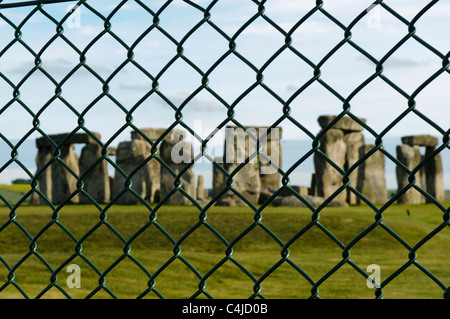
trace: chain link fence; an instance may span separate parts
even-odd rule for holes
[[[250,286],[249,298],[265,298],[266,285],[285,266],[306,284],[309,298],[320,298],[319,288],[326,286],[348,266],[353,275],[376,286],[371,293],[378,299],[405,272],[417,269],[443,298],[450,298],[448,241],[449,209],[444,193],[442,161],[448,155],[449,141],[447,80],[449,71],[448,32],[437,21],[450,10],[444,1],[417,1],[403,8],[396,1],[344,1],[340,4],[323,1],[128,1],[0,1],[0,95],[0,145],[1,149],[0,176],[20,175],[30,186],[13,200],[5,189],[0,189],[0,246],[0,295],[32,297],[22,279],[40,271],[47,280],[35,295],[44,298],[52,289],[70,299],[72,292],[60,278],[78,259],[92,272],[95,283],[86,295],[89,299],[104,293],[109,297],[118,297],[108,281],[108,275],[128,262],[141,274],[146,287],[136,297],[167,297],[159,288],[170,282],[176,286],[178,277],[163,277],[178,261],[194,278],[196,289],[184,298],[215,297],[208,287],[214,276],[231,263],[245,279],[241,285]],[[402,248],[408,259],[387,273],[383,280],[374,279],[369,268],[355,262],[350,253],[378,230]],[[290,256],[301,241],[316,230],[330,241],[341,254],[321,275],[313,275],[303,265],[307,261]],[[425,236],[410,240],[383,221],[398,203],[419,205],[426,216],[438,216]],[[236,257],[239,245],[260,230],[278,253],[256,271]],[[86,247],[92,237],[118,242],[116,259],[100,268]],[[165,239],[167,256],[151,267],[141,260],[155,247],[137,242],[152,228]],[[210,241],[218,241],[220,259],[202,266],[194,254]],[[441,269],[431,270],[416,259],[429,243],[442,238],[431,254],[440,260]],[[372,219],[354,233],[346,232],[345,213],[352,210]],[[306,149],[285,146],[282,152],[294,154],[287,166],[281,158],[281,127],[285,136],[306,141]],[[286,235],[270,226],[290,206],[301,206],[296,214],[281,222],[295,228]],[[132,211],[119,223],[132,223],[125,235],[114,222],[115,215],[132,208],[148,216],[141,220]],[[337,231],[325,223],[330,205],[339,210]],[[302,184],[313,182],[306,188],[296,186],[293,178],[299,168],[308,167],[312,175],[300,175]],[[393,167],[396,186],[387,187],[383,175],[385,165]],[[393,133],[405,136],[396,153],[386,145]],[[250,214],[252,219],[238,229],[221,231],[220,223],[241,226],[239,216]],[[173,232],[164,226],[166,214],[187,228]],[[47,236],[56,227],[69,242],[66,246]],[[208,180],[195,182],[195,168],[204,165]],[[225,161],[221,150],[243,156],[241,161]],[[234,138],[247,136],[247,147],[234,146]],[[65,246],[60,260],[50,254],[60,246]],[[75,221],[72,229],[65,220],[68,208]],[[404,224],[416,206],[405,206]],[[87,229],[75,228],[77,222],[93,221]],[[233,141],[230,149],[222,144],[229,133]],[[363,132],[373,143],[357,143]],[[187,243],[194,246],[194,252],[180,248]],[[100,229],[106,229],[106,237],[95,237]],[[271,169],[270,174],[259,174],[263,166]],[[356,148],[356,158],[349,158],[350,148]],[[179,219],[181,215],[196,215],[196,219]],[[202,238],[202,230],[213,236]],[[429,37],[421,37],[421,27]],[[84,146],[77,158],[79,144]],[[296,217],[306,217],[301,224]],[[284,291],[274,296],[286,297]],[[120,273],[126,281],[127,271]],[[206,192],[198,184],[205,183]],[[381,195],[372,195],[381,188]]]

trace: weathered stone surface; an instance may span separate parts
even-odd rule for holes
[[[79,163],[80,172],[83,177],[84,186],[83,188],[97,203],[104,203],[109,201],[111,192],[108,172],[107,161],[103,160],[91,167],[102,156],[101,151],[101,146],[97,144],[86,144],[81,153]],[[92,203],[92,201],[84,194],[80,193],[80,203]]]
[[[77,188],[77,180],[72,174],[63,164],[57,161],[52,164],[51,168],[52,184],[52,202],[58,204],[62,202],[72,194]],[[66,144],[60,147],[60,154],[59,158],[77,175],[79,176],[79,172],[78,157],[74,152],[74,144]],[[79,203],[79,197],[80,196],[76,195],[71,198],[70,202],[75,203]]]
[[[362,126],[350,117],[346,116],[337,121],[333,126],[332,129],[337,129],[342,130],[348,132],[360,132],[364,130],[364,127]],[[327,115],[323,115],[318,118],[318,122],[321,127],[324,128],[330,124],[336,117],[337,116]],[[365,119],[361,118],[360,120],[365,123],[366,121]]]
[[[440,153],[436,155],[425,164],[424,170],[426,182],[426,191],[431,195],[437,200],[441,202],[445,200],[445,196],[444,179],[442,161]],[[425,157],[434,152],[435,151],[434,147],[427,147],[426,150]]]
[[[39,188],[40,191],[51,203],[52,199],[52,173],[51,166],[48,166],[45,170],[41,172],[38,178]],[[43,168],[47,163],[49,163],[52,157],[52,148],[47,146],[43,146],[38,148],[38,153],[36,157],[37,172]],[[45,203],[45,200],[34,192],[33,199],[33,204],[41,203]]]
[[[226,176],[220,169],[217,165],[213,164],[213,170],[212,191],[212,198],[213,198],[219,194],[225,187],[226,186],[225,181],[225,176]],[[223,168],[223,158],[221,157],[215,157],[214,159],[218,165],[222,166]]]
[[[178,134],[176,133],[170,137],[165,139],[161,142],[160,153],[161,159],[177,174],[183,171],[186,165],[189,165],[193,159],[193,148],[192,143],[184,139],[184,134]],[[162,198],[172,190],[175,188],[175,178],[168,169],[161,165],[161,180],[160,185]],[[182,189],[188,193],[192,198],[196,199],[195,175],[191,167],[181,176]],[[167,204],[176,205],[190,205],[193,203],[180,191],[179,190],[166,201]]]
[[[143,163],[149,154],[147,145],[149,144],[144,141],[140,140],[135,140],[131,141],[126,141],[119,143],[116,155],[116,163],[125,174],[131,174],[137,167]],[[144,199],[149,200],[149,193],[147,187],[149,180],[149,174],[147,165],[144,165],[131,176],[132,188],[136,193]],[[114,195],[119,194],[126,186],[126,178],[116,169],[114,180]],[[140,199],[129,191],[121,195],[121,196],[117,201],[118,204],[138,204],[142,203]]]
[[[338,189],[343,185],[343,176],[320,154],[316,152],[314,155],[315,177],[315,181],[314,186],[316,190],[316,196],[321,197],[329,197]],[[321,137],[320,141],[321,145],[320,148],[324,154],[340,168],[344,169],[346,161],[346,155],[347,147],[344,138],[344,134],[342,130],[330,129]],[[345,201],[347,197],[347,192],[341,192],[335,199],[339,201]]]
[[[231,173],[239,166],[246,161],[247,158],[256,152],[256,142],[253,138],[249,137],[249,131],[253,136],[257,136],[258,133],[256,129],[249,129],[247,132],[240,128],[234,129],[227,129],[225,138],[224,157],[225,162],[223,166],[227,172]],[[261,189],[260,170],[257,156],[255,156],[246,163],[233,177],[233,187],[250,201],[251,203],[256,204],[258,203]],[[219,206],[228,202],[235,203],[230,206],[239,205],[243,201],[236,195],[230,191],[217,202]]]
[[[377,151],[371,155],[363,162],[360,165],[357,183],[357,190],[373,204],[381,204],[387,202],[387,190],[385,174],[385,156],[381,151]],[[365,155],[375,147],[375,145],[365,145],[360,148],[360,158]],[[359,198],[357,199],[358,203],[365,203]]]
[[[406,136],[401,139],[403,144],[406,144],[410,146],[417,146],[436,147],[438,144],[438,140],[436,137],[429,135],[416,135],[412,136]]]
[[[286,196],[278,197],[273,200],[272,204],[277,207],[281,206],[294,207],[306,207],[306,205],[299,199],[293,195],[289,195],[291,196]],[[321,205],[322,205],[326,198],[316,196],[306,195],[302,196],[305,200],[309,202],[312,206],[316,208]],[[347,202],[334,199],[328,203],[327,207],[349,207]]]
[[[147,187],[147,197],[149,202],[159,202],[161,199],[161,166],[159,162],[155,159],[151,159],[146,165],[147,181],[146,179]]]
[[[167,128],[140,128],[139,130],[153,142],[154,142],[162,136],[167,130]],[[167,139],[171,140],[172,136],[177,136],[186,134],[185,130],[179,129],[174,129],[167,134],[166,134],[164,138],[162,139]],[[143,136],[136,131],[132,131],[131,136],[132,140],[137,139],[145,139]]]
[[[278,167],[281,167],[282,159],[282,152],[280,138],[281,140],[281,128],[276,127],[272,129],[267,138],[263,138],[259,141],[262,142],[262,147],[259,158],[260,172],[261,192],[268,191],[275,191],[279,189],[281,185],[281,176],[278,172]],[[267,128],[259,128],[259,136],[262,137],[267,132]],[[267,155],[270,160],[265,159],[262,155],[263,154]]]
[[[197,178],[197,199],[203,199],[205,198],[204,181],[203,175],[199,175]]]
[[[250,164],[248,163],[240,169],[233,177],[233,187],[251,202],[251,203],[256,204],[259,202],[259,198],[261,189],[261,185],[259,172],[259,168],[257,164]],[[224,197],[229,197],[233,199],[237,206],[242,200],[239,197],[230,191]],[[224,166],[227,172],[232,172],[240,165],[236,164],[229,164],[225,163]],[[218,204],[223,203],[219,199]]]
[[[175,188],[175,178],[165,166],[161,166],[161,200]],[[194,199],[196,199],[195,174],[189,169],[183,173],[181,180],[182,186],[180,187]],[[165,202],[165,204],[172,205],[192,205],[192,202],[179,190],[171,195]],[[173,172],[178,175],[184,168],[187,165],[183,163],[181,164],[167,164]]]
[[[314,196],[318,195],[317,194],[317,178],[315,173],[312,173],[311,178],[311,185],[309,189],[309,195]]]
[[[364,135],[359,132],[350,132],[352,133],[345,134],[344,138],[347,148],[345,170],[350,169],[360,158],[360,149],[365,143]],[[357,185],[359,170],[358,166],[350,175],[350,186],[356,189]],[[355,194],[349,189],[347,191],[347,202],[350,204],[357,204],[357,198]]]
[[[159,155],[164,162],[168,164],[181,164],[179,163],[187,164],[192,161],[194,156],[193,151],[193,147],[191,142],[184,139],[184,135],[173,135],[174,140],[171,138],[165,139],[161,142]]]
[[[114,190],[115,192],[114,187],[114,178],[113,176],[109,176],[110,193],[110,199],[112,200],[115,195]]]
[[[217,158],[217,162],[224,163],[221,165],[228,173],[232,173],[240,164],[246,163],[233,177],[233,187],[243,195],[251,202],[255,204],[262,201],[266,198],[265,193],[269,194],[274,191],[278,190],[280,186],[281,176],[278,172],[277,167],[281,167],[281,145],[280,141],[282,132],[281,128],[277,127],[271,129],[268,134],[269,127],[246,126],[246,129],[234,126],[226,126],[225,139],[224,154],[223,158]],[[226,175],[217,167],[213,164],[213,184],[212,197],[216,196],[226,185]],[[239,206],[244,202],[237,196],[233,192],[229,191],[218,201],[219,205]],[[257,151],[257,137],[259,139],[260,147],[260,151],[258,155]]]
[[[93,137],[86,133],[76,133],[66,140],[64,144],[75,144],[79,143],[84,144],[97,143]],[[61,143],[69,134],[64,132],[63,134],[59,134],[49,135],[49,138],[57,145]],[[36,145],[39,149],[39,147],[48,146],[52,146],[52,145],[45,136],[40,138],[36,139]],[[101,136],[98,132],[91,132],[96,138],[100,140]]]
[[[411,146],[405,144],[397,146],[397,159],[407,167],[411,171],[418,166],[422,158],[419,146]],[[425,202],[425,198],[414,188],[411,188],[401,196],[398,200],[398,204],[419,204]],[[409,179],[409,172],[408,172],[398,165],[397,164],[396,172],[398,188],[399,193],[404,187],[410,184]],[[422,180],[420,172],[416,176],[416,185],[422,188]]]

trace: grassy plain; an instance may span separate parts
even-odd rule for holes
[[[450,286],[450,227],[446,226],[434,236],[417,247],[415,264],[411,263],[408,246],[413,247],[442,224],[444,213],[433,205],[404,206],[395,204],[384,211],[382,222],[386,227],[377,226],[358,241],[351,242],[375,222],[375,213],[366,206],[343,208],[326,208],[320,212],[319,224],[310,226],[312,214],[307,208],[267,207],[262,211],[260,223],[255,225],[255,213],[248,208],[213,207],[207,211],[205,223],[199,223],[199,211],[195,207],[163,206],[153,216],[145,206],[111,206],[103,215],[95,206],[81,205],[66,205],[55,214],[49,207],[21,205],[12,216],[9,208],[0,205],[0,298],[24,298],[21,290],[30,298],[66,298],[53,282],[73,298],[84,298],[95,292],[92,298],[111,298],[110,291],[116,298],[136,298],[149,288],[149,276],[155,275],[150,286],[156,290],[145,294],[144,298],[188,298],[199,292],[199,285],[210,296],[217,298],[249,298],[254,292],[255,281],[261,280],[258,290],[265,298],[307,298],[311,296],[312,284],[317,283],[319,296],[323,298],[375,298],[375,290],[367,287],[365,277],[353,268],[352,264],[369,273],[367,266],[374,264],[379,266],[384,298],[442,298],[444,293],[442,286]],[[80,288],[68,288],[67,281],[72,282],[67,267],[70,263],[80,266]],[[343,263],[343,247],[352,243],[349,262]],[[326,234],[325,229],[339,240],[340,245]],[[290,242],[287,254],[283,252],[282,245]],[[394,232],[403,239],[396,240],[387,230]],[[433,274],[438,281],[432,280],[428,274]],[[200,292],[198,298],[208,297]],[[307,231],[298,236],[305,226]],[[395,273],[404,266],[404,272]]]

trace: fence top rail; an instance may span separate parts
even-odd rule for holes
[[[61,3],[64,2],[73,2],[77,0],[36,0],[34,1],[24,1],[8,3],[1,3],[3,1],[0,1],[0,5],[0,9],[11,8],[21,7],[38,5],[43,4]]]

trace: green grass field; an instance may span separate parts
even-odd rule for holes
[[[11,203],[15,203],[19,201],[21,197],[27,193],[30,189],[30,185],[26,184],[14,184],[12,185],[0,184],[0,195],[4,197],[7,201]],[[4,204],[1,202],[0,200],[0,204]]]
[[[317,226],[313,226],[290,245],[288,260],[281,253],[281,247],[263,228],[268,227],[282,243],[286,243],[311,221],[311,212],[304,208],[283,208],[267,207],[262,213],[261,226],[256,226],[232,246],[232,258],[226,259],[226,246],[210,229],[219,232],[227,242],[231,243],[254,222],[254,213],[248,208],[214,207],[207,211],[206,225],[202,225],[180,242],[179,258],[174,258],[173,243],[153,224],[130,242],[131,249],[124,254],[123,242],[128,240],[149,221],[149,211],[143,206],[112,206],[106,213],[107,220],[82,241],[82,256],[76,255],[75,242],[63,230],[64,226],[79,241],[101,220],[99,212],[94,206],[68,205],[59,210],[58,223],[51,223],[53,211],[48,207],[22,205],[16,212],[15,223],[11,223],[0,232],[0,288],[8,281],[8,268],[20,263],[14,273],[14,282],[22,288],[29,298],[36,298],[51,282],[51,272],[64,265],[57,274],[57,283],[73,298],[84,298],[99,287],[99,272],[104,273],[104,284],[117,298],[135,298],[148,288],[148,274],[157,274],[153,286],[164,298],[189,298],[199,291],[199,276],[204,276],[217,265],[222,265],[206,277],[204,291],[215,298],[248,298],[253,294],[254,281],[263,278],[259,291],[265,298],[307,298],[311,296],[311,284],[291,264],[295,264],[315,282],[319,282],[319,296],[323,298],[375,298],[375,290],[367,287],[365,278],[347,262],[337,269],[323,283],[321,278],[342,261],[342,249]],[[350,248],[350,260],[365,271],[370,264],[379,264],[381,281],[384,281],[409,262],[409,250],[379,225]],[[406,206],[394,205],[385,211],[383,223],[403,238],[407,245],[414,246],[443,222],[443,212],[431,205]],[[346,245],[375,221],[373,211],[364,206],[344,208],[327,208],[320,212],[320,224]],[[442,298],[445,290],[412,263],[383,287],[383,297],[387,299],[404,298]],[[418,248],[416,261],[439,279],[441,285],[450,286],[450,228],[446,227]],[[169,206],[159,209],[154,221],[177,242],[200,220],[197,208]],[[64,263],[72,256],[76,257],[68,263],[79,265],[81,272],[81,288],[67,288],[67,279],[71,274]],[[9,283],[0,293],[0,298],[24,298],[18,289]],[[30,241],[18,226],[19,223],[32,236],[38,235],[34,254],[30,254]],[[66,298],[56,287],[52,287],[41,298]],[[0,206],[0,226],[10,219],[10,210],[5,206]],[[100,289],[92,298],[112,298],[105,289]],[[149,292],[144,298],[159,298],[154,292]],[[46,225],[51,225],[43,234],[38,233]],[[44,265],[40,258],[47,262],[48,266]],[[188,267],[195,268],[196,274]],[[270,275],[264,276],[272,268]],[[207,297],[200,293],[199,298]]]

